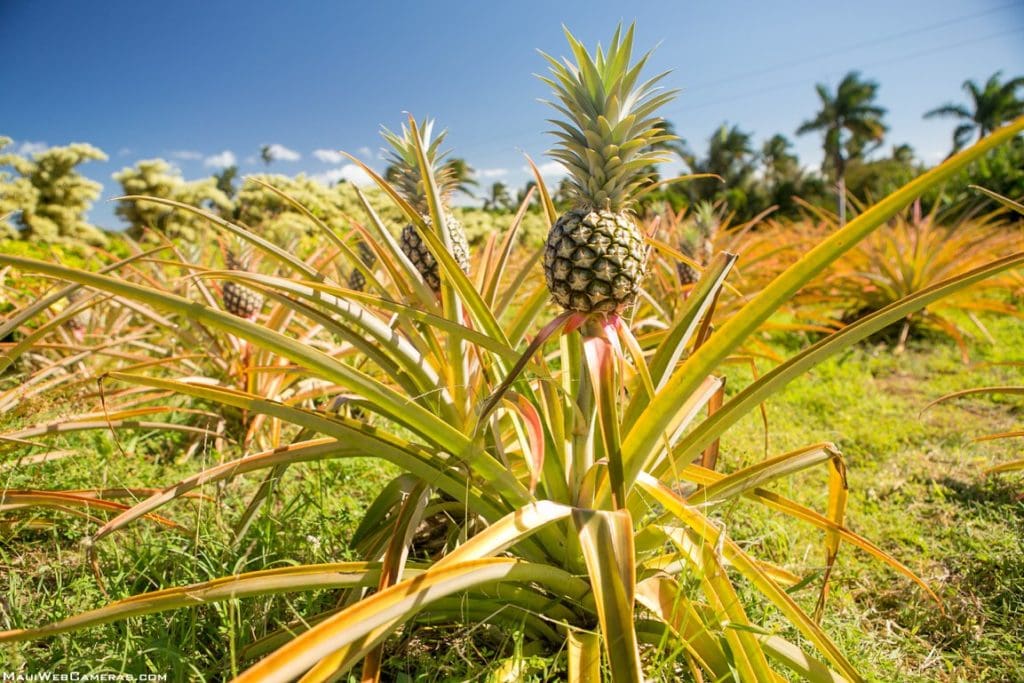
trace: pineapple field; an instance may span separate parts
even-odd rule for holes
[[[108,158],[88,143],[31,150],[0,137],[0,674],[1,680],[342,681],[812,681],[1024,681],[1024,204],[1024,77],[964,86],[985,108],[945,105],[925,117],[959,117],[952,152],[928,166],[903,149],[876,156],[887,130],[876,83],[850,71],[833,90],[818,84],[819,112],[796,131],[822,138],[822,171],[802,166],[781,134],[754,154],[748,133],[723,125],[695,155],[667,116],[681,94],[678,74],[660,70],[635,24],[621,24],[599,43],[569,31],[532,56],[549,118],[547,159],[520,157],[526,180],[516,198],[500,180],[476,198],[480,178],[505,176],[469,167],[440,121],[396,109],[380,130],[381,153],[317,149],[348,173],[340,179],[240,170],[231,151],[215,175],[190,181],[165,159],[146,159],[113,174],[119,193],[111,210],[125,230],[100,230],[88,218],[102,187],[78,168]],[[250,163],[282,164],[297,152],[267,144]]]

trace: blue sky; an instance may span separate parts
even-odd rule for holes
[[[638,46],[658,46],[651,70],[673,69],[666,83],[684,91],[664,112],[697,150],[721,122],[738,123],[760,142],[778,131],[792,138],[804,165],[818,165],[821,155],[817,136],[794,137],[795,128],[816,110],[815,82],[835,83],[851,68],[881,82],[879,102],[888,109],[889,144],[908,142],[928,164],[946,155],[953,122],[920,119],[923,112],[945,102],[962,100],[961,83],[968,78],[983,80],[998,69],[1009,75],[1024,74],[1024,2],[943,0],[720,2],[608,2],[604,1],[436,2],[199,2],[1,0],[0,5],[0,134],[15,138],[16,147],[84,141],[98,146],[110,156],[109,162],[87,164],[82,171],[104,184],[104,198],[118,194],[111,174],[141,158],[167,157],[190,179],[210,174],[218,164],[235,159],[244,173],[262,171],[257,152],[263,143],[282,146],[271,171],[351,178],[352,170],[330,152],[341,149],[363,155],[379,168],[379,125],[398,126],[405,111],[434,117],[450,130],[449,145],[480,171],[484,185],[499,179],[515,187],[525,182],[523,152],[544,161],[546,108],[536,101],[547,94],[533,74],[545,68],[536,50],[565,55],[563,22],[588,45],[607,39],[618,20],[637,21]],[[118,226],[109,202],[94,206],[91,218],[104,227]]]

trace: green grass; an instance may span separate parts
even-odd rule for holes
[[[1024,383],[1024,368],[1008,366],[965,368],[951,342],[913,342],[905,353],[895,357],[883,346],[862,346],[828,361],[767,404],[771,455],[824,440],[834,441],[846,457],[851,492],[847,524],[916,570],[944,600],[944,611],[903,578],[848,545],[841,551],[825,621],[826,629],[870,679],[881,681],[961,681],[1024,680],[1024,480],[1019,476],[983,477],[984,468],[1019,456],[1021,441],[970,442],[975,437],[1024,424],[1021,402],[1013,397],[976,396],[919,411],[944,393],[985,384]],[[365,505],[394,472],[372,460],[351,460],[293,467],[240,546],[232,544],[230,529],[258,481],[251,476],[204,490],[215,503],[178,502],[162,511],[192,530],[188,535],[166,532],[143,520],[100,544],[100,557],[107,588],[113,598],[238,572],[292,564],[352,559],[347,543]],[[39,642],[0,647],[0,671],[70,670],[117,673],[167,672],[170,680],[228,677],[245,665],[238,653],[247,643],[282,624],[335,606],[337,595],[325,592],[244,600],[131,620]],[[22,530],[0,541],[0,628],[40,625],[102,604],[105,600],[84,561],[80,540],[94,527],[87,521],[42,513],[58,525],[43,531]],[[233,454],[202,450],[189,461],[178,461],[187,444],[170,437],[143,433],[126,442],[128,458],[104,434],[92,434],[54,443],[79,449],[79,456],[49,464],[0,471],[0,484],[9,487],[164,486]],[[388,672],[396,681],[483,680],[518,661],[518,680],[556,680],[564,674],[564,656],[518,651],[515,633],[485,625],[453,631],[425,628],[404,633],[400,646],[389,647]],[[802,574],[816,572],[823,562],[819,535],[808,527],[765,514],[752,503],[723,510],[719,516],[731,533],[761,556]],[[1024,322],[1000,318],[989,323],[998,344],[977,343],[971,348],[974,362],[1024,360]],[[723,440],[720,467],[729,470],[763,457],[763,427],[756,413]],[[778,491],[823,510],[826,482],[823,468],[784,481]],[[814,607],[818,584],[814,581],[795,595],[808,608]],[[729,386],[735,389],[750,377],[747,368],[730,366]],[[666,667],[665,680],[678,676]]]
[[[832,359],[792,385],[767,406],[772,455],[826,439],[836,443],[846,458],[851,496],[847,524],[897,557],[926,580],[944,601],[945,613],[906,580],[848,546],[841,553],[825,623],[829,632],[871,678],[882,681],[1024,680],[1024,507],[1021,477],[983,477],[982,469],[1018,456],[1021,441],[971,442],[974,437],[1020,427],[1024,413],[1012,397],[980,397],[941,404],[921,413],[926,404],[946,393],[974,386],[1024,383],[1024,369],[1008,366],[964,368],[954,344],[912,344],[906,353],[895,357],[883,346],[862,346]],[[725,514],[732,531],[761,546],[762,555],[786,563],[791,570],[809,571],[821,566],[820,536],[801,526],[751,512],[753,507]],[[1024,323],[1003,318],[990,323],[998,344],[976,344],[971,351],[974,364],[1021,359],[1019,349],[1024,348]],[[722,466],[730,468],[762,457],[763,425],[752,417],[722,443]],[[825,475],[813,472],[787,480],[779,491],[824,509]],[[811,585],[805,604],[812,607],[816,592]],[[741,385],[744,372],[729,380]]]

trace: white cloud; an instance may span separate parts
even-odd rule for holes
[[[284,161],[293,162],[301,159],[301,154],[278,143],[269,145],[268,153],[271,158],[276,161]]]
[[[192,150],[176,150],[171,152],[170,156],[175,159],[193,161],[202,159],[203,157],[202,153]]]
[[[326,149],[318,149],[313,151],[313,156],[317,159],[325,163],[338,164],[342,163],[346,158],[342,153],[334,150]]]
[[[567,170],[559,161],[549,161],[538,166],[541,175],[546,178],[559,178],[568,174]],[[522,170],[532,175],[532,170],[527,166],[523,166]]]
[[[483,178],[494,178],[504,176],[508,174],[508,169],[502,168],[491,168],[487,169],[481,169],[478,171],[478,175]]]
[[[358,153],[362,156],[367,159],[373,159],[373,151],[367,146],[363,146],[358,149]]]
[[[134,153],[134,149],[127,147],[123,147],[118,150],[118,155],[123,157],[124,156],[128,156]]]
[[[236,164],[237,160],[235,154],[229,150],[226,150],[221,153],[206,157],[204,160],[204,165],[208,167],[219,168],[225,168]]]
[[[46,150],[49,146],[44,142],[38,142],[26,141],[21,143],[17,149],[17,154],[24,156],[32,155]]]
[[[340,167],[330,169],[325,172],[312,175],[313,179],[322,184],[329,186],[343,180],[359,186],[366,186],[373,181],[364,170],[355,164],[347,164]]]

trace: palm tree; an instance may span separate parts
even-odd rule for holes
[[[527,195],[531,189],[536,187],[537,183],[533,180],[529,180],[517,193],[516,200],[516,205],[519,206],[525,201]],[[537,202],[536,194],[531,201],[531,203]]]
[[[237,190],[234,183],[238,176],[238,165],[232,165],[222,169],[219,173],[214,173],[213,176],[216,182],[216,187],[231,199],[235,197]]]
[[[484,198],[484,203],[483,208],[486,210],[499,210],[508,209],[511,205],[512,199],[506,184],[500,181],[492,183],[489,197]]]
[[[1004,123],[1024,114],[1024,101],[1017,94],[1018,89],[1024,86],[1024,76],[1014,78],[1005,83],[1000,82],[1002,71],[992,75],[982,88],[973,80],[966,80],[962,86],[973,101],[968,106],[949,103],[927,112],[923,118],[946,117],[953,117],[963,121],[953,132],[953,154],[966,145],[974,134],[980,139]]]
[[[731,127],[723,123],[709,139],[707,156],[698,159],[694,154],[687,154],[686,163],[693,174],[715,174],[723,180],[697,180],[687,184],[687,191],[691,205],[701,199],[714,200],[725,199],[730,208],[741,211],[746,207],[749,197],[750,181],[755,170],[756,154],[752,146],[752,135],[735,125]]]
[[[819,131],[824,133],[824,153],[823,171],[831,174],[837,186],[839,222],[845,225],[846,205],[845,171],[849,160],[865,154],[871,145],[877,146],[881,141],[887,129],[881,120],[887,110],[874,104],[878,88],[877,82],[862,80],[858,72],[850,72],[840,82],[834,95],[825,84],[817,84],[816,88],[822,107],[814,119],[804,122],[797,130],[798,135]]]
[[[893,160],[903,164],[910,165],[914,164],[915,160],[915,153],[913,147],[906,143],[893,146],[891,157]]]
[[[695,163],[694,171],[700,173],[712,173],[720,176],[728,187],[736,187],[744,185],[754,171],[755,152],[752,146],[752,133],[742,131],[736,124],[730,128],[723,124],[709,140],[708,153],[705,159]]]
[[[478,182],[475,178],[475,171],[463,158],[453,157],[446,163],[446,167],[451,170],[456,181],[455,187],[455,191],[460,192],[470,197],[476,197],[470,188],[479,186]]]
[[[798,157],[790,152],[792,144],[783,134],[776,134],[762,145],[760,157],[764,167],[765,179],[776,185],[783,180],[792,179],[799,174],[799,164]]]
[[[274,156],[270,145],[262,145],[260,152],[260,156],[265,165],[269,166],[274,160]]]

